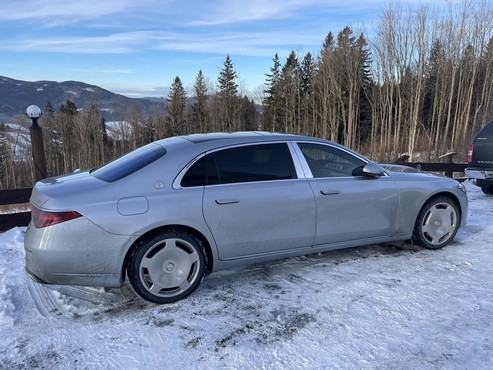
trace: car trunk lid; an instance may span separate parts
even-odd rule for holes
[[[106,183],[91,176],[88,171],[84,171],[66,175],[44,179],[35,184],[30,200],[30,203],[34,206],[41,209],[63,209],[67,207],[66,201],[64,201],[67,196],[80,195],[84,193],[90,192],[97,188],[106,184]]]

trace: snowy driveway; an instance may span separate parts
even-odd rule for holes
[[[101,289],[51,286],[43,286],[30,281],[23,271],[23,229],[17,228],[0,235],[0,369],[38,368],[43,369],[121,369],[162,368],[173,369],[266,368],[324,368],[349,369],[372,368],[424,369],[431,368],[462,369],[492,369],[493,362],[493,197],[484,196],[478,188],[467,183],[470,203],[469,224],[460,230],[454,242],[443,250],[433,251],[423,250],[409,244],[366,247],[297,258],[210,275],[192,296],[175,304],[159,306],[142,301],[127,286],[105,292]]]

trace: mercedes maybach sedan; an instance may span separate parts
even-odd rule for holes
[[[411,239],[425,248],[438,249],[452,241],[460,226],[466,224],[468,205],[464,187],[454,180],[429,174],[387,170],[345,147],[325,140],[308,137],[258,132],[202,134],[169,138],[146,145],[98,169],[42,180],[35,185],[31,198],[32,219],[25,236],[26,270],[35,281],[48,284],[118,287],[127,279],[137,294],[146,300],[158,303],[171,303],[186,297],[196,289],[206,274],[214,271],[293,256],[378,243]]]

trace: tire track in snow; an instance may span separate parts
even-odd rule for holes
[[[28,289],[37,310],[43,317],[58,316],[62,315],[62,311],[59,304],[55,298],[54,298],[49,289],[42,285],[34,282],[29,279],[28,278],[27,283]]]

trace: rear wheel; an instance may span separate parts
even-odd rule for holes
[[[156,303],[173,303],[189,295],[196,289],[203,279],[205,272],[206,259],[202,242],[190,233],[182,231],[169,231],[160,233],[142,242],[131,255],[127,271],[129,281],[136,293],[146,300]]]
[[[459,210],[455,201],[447,197],[439,197],[430,200],[424,205],[419,214],[414,229],[413,240],[423,247],[430,249],[438,249],[443,247],[449,243],[455,236],[459,227]]]
[[[483,192],[484,193],[488,195],[492,195],[493,193],[493,184],[489,184],[487,185],[482,185],[481,188]]]

